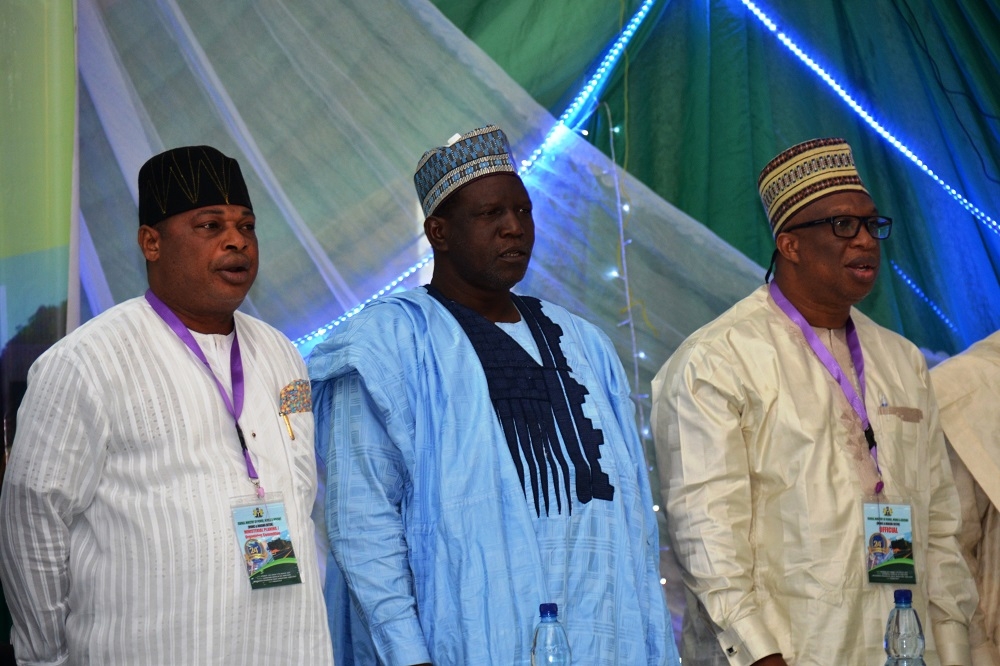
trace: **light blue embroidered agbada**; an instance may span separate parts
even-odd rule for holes
[[[600,464],[615,489],[613,500],[572,501],[572,511],[536,513],[530,487],[526,495],[490,399],[482,366],[466,335],[449,312],[422,289],[384,298],[369,306],[315,349],[309,360],[320,457],[327,462],[326,514],[336,565],[328,571],[327,596],[337,666],[382,662],[390,666],[430,662],[436,664],[527,664],[540,602],[556,602],[577,664],[600,665],[678,664],[659,577],[658,538],[646,468],[623,369],[609,340],[597,328],[557,306],[543,302],[543,312],[563,329],[560,346],[575,378],[589,390],[582,410],[603,433]]]

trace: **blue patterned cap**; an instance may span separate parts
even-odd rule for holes
[[[414,181],[424,214],[428,217],[451,194],[470,182],[483,176],[496,173],[506,173],[517,174],[508,139],[502,130],[496,125],[490,125],[469,132],[451,141],[448,145],[432,149],[424,153],[417,166]]]

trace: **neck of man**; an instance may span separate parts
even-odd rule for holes
[[[180,304],[168,294],[159,293],[156,289],[151,287],[153,292],[178,318],[188,329],[198,333],[207,334],[218,334],[227,335],[233,331],[235,326],[234,314],[231,312],[227,314],[205,313],[193,312]]]
[[[518,323],[521,319],[520,314],[513,302],[510,291],[499,291],[478,289],[464,285],[457,285],[450,281],[443,280],[434,275],[431,280],[430,284],[437,289],[447,298],[471,309],[493,323]]]
[[[775,275],[774,280],[784,296],[788,299],[811,326],[825,328],[836,329],[844,327],[849,319],[851,306],[826,303],[816,300],[813,293],[810,289],[801,287],[797,281],[782,278],[780,273]]]

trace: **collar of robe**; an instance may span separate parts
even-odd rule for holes
[[[486,378],[489,395],[526,497],[530,486],[537,515],[563,512],[572,513],[571,484],[579,502],[586,504],[593,499],[612,501],[614,492],[608,476],[600,467],[601,447],[604,442],[603,434],[583,412],[582,407],[589,390],[574,378],[560,344],[563,330],[545,314],[538,299],[511,295],[521,317],[527,324],[540,353],[541,363],[536,362],[522,346],[499,327],[475,311],[447,298],[436,288],[425,284],[428,293],[449,311],[463,330],[477,354]],[[573,468],[575,484],[571,483],[570,464]]]

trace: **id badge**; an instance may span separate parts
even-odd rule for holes
[[[881,584],[916,584],[917,580],[913,555],[913,532],[911,515],[912,509],[909,503],[897,501],[878,501],[874,498],[866,498],[864,505],[864,525],[866,545],[866,569],[869,582]]]
[[[287,522],[287,516],[280,492],[272,492],[267,494],[267,500],[254,503],[245,503],[243,499],[234,501],[232,513],[238,544],[244,560],[252,590],[301,583],[301,578]]]

